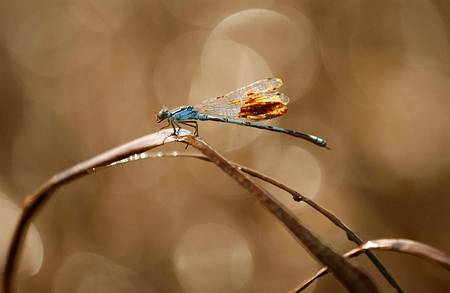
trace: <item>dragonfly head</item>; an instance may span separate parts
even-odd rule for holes
[[[166,107],[162,107],[158,114],[157,115],[157,122],[159,123],[165,120],[165,119],[169,118],[170,114],[170,112]]]

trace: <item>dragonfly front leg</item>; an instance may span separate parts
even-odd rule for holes
[[[167,120],[167,125],[164,126],[159,129],[161,130],[170,126],[171,126],[170,120]]]
[[[175,121],[173,120],[168,120],[170,121],[170,125],[172,126],[174,132],[173,135],[177,135],[178,134],[177,127],[179,128]]]
[[[170,136],[177,135],[177,130],[175,126],[175,122],[171,119],[168,119],[168,125],[164,126],[166,127],[160,128],[162,129],[167,127],[172,126],[172,127],[174,131],[172,135],[168,136],[163,140],[163,144],[165,143],[166,139],[170,137]]]
[[[171,125],[174,127],[175,135],[178,135],[180,131],[181,127],[176,121],[172,121],[173,124]],[[185,150],[186,149],[189,147],[189,143],[185,142],[182,142],[186,144]],[[186,124],[184,120],[183,122],[179,122],[182,124],[188,125],[190,124]],[[175,128],[175,127],[177,127],[176,131]]]

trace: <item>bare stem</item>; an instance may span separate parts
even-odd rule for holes
[[[362,245],[364,243],[355,232],[354,232],[334,214],[318,204],[311,199],[303,195],[273,178],[255,170],[233,162],[229,162],[244,172],[269,183],[291,194],[295,201],[303,201],[330,220],[334,224],[345,232],[349,240],[352,241],[358,245]],[[211,162],[209,158],[200,154],[172,152],[159,152],[155,153],[143,153],[117,162],[105,167],[115,166],[120,164],[129,163],[129,162],[144,159],[170,157],[189,158],[193,158]],[[366,254],[372,262],[393,287],[395,288],[397,292],[403,292],[403,291],[394,278],[388,271],[374,253],[369,250],[364,250]]]
[[[251,193],[256,196],[260,203],[264,206],[287,227],[292,234],[306,247],[308,251],[316,257],[321,263],[328,263],[330,268],[338,280],[351,292],[379,292],[372,280],[363,272],[348,262],[343,262],[344,258],[325,245],[303,225],[269,193],[257,185],[238,168],[233,165],[214,150],[198,137],[187,136],[182,139],[187,142],[208,157],[210,160]]]
[[[443,267],[448,270],[450,270],[450,255],[433,247],[416,241],[404,239],[381,239],[379,240],[372,240],[367,242],[359,247],[352,250],[344,254],[344,257],[348,258],[352,258],[370,250],[380,250],[391,251],[409,254],[429,260]],[[309,279],[300,286],[291,291],[297,293],[305,289],[317,279],[325,275],[329,272],[328,268],[324,267],[317,272],[313,277]]]
[[[325,245],[305,227],[277,201],[268,193],[243,174],[241,170],[230,163],[199,138],[192,135],[189,131],[181,130],[179,136],[172,136],[172,131],[167,129],[140,138],[105,152],[55,175],[35,192],[24,199],[24,205],[9,248],[3,280],[3,293],[11,293],[13,276],[17,268],[20,253],[27,230],[33,218],[57,188],[76,179],[91,173],[95,169],[146,151],[169,142],[181,142],[190,144],[204,154],[214,163],[242,186],[256,196],[261,203],[287,227],[290,231],[320,262],[329,267],[339,281],[351,292],[378,292],[373,282],[368,276]]]
[[[137,139],[112,149],[96,156],[88,160],[75,165],[53,176],[45,183],[33,193],[25,198],[22,211],[14,231],[13,237],[9,247],[3,278],[3,292],[6,293],[12,292],[12,281],[18,265],[20,253],[26,233],[31,222],[34,217],[40,209],[50,197],[54,191],[61,186],[90,173],[97,167],[102,167],[114,162],[128,157],[131,155],[141,153],[166,143],[182,140],[182,135],[189,135],[192,133],[183,129],[178,137],[172,136],[172,130],[166,129]]]

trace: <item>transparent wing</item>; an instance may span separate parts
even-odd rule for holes
[[[288,97],[282,93],[274,91],[270,92],[254,94],[241,98],[235,102],[226,101],[213,103],[203,103],[193,108],[200,113],[215,116],[238,119],[253,121],[273,118],[284,114],[287,110],[286,106],[289,101]]]
[[[278,78],[267,78],[252,83],[248,85],[238,89],[230,92],[225,95],[203,101],[201,104],[223,104],[240,105],[244,104],[245,99],[254,95],[274,91],[282,86],[283,84],[282,80]]]
[[[276,89],[280,88],[283,84],[282,80],[278,78],[267,78],[255,82],[219,97],[206,100],[193,108],[200,113],[224,117],[239,118],[239,114],[243,106],[250,103],[281,103],[285,105],[289,102],[289,98],[283,94],[276,91]]]
[[[216,98],[216,100],[226,100],[236,102],[232,100],[240,100],[241,97],[247,97],[248,95],[264,93],[274,91],[282,86],[284,84],[280,78],[267,78],[252,83],[248,85],[238,89],[230,92],[220,97]]]

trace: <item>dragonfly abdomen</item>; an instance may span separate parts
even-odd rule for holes
[[[198,120],[204,120],[221,122],[225,123],[229,123],[246,126],[267,130],[277,132],[284,133],[295,137],[299,137],[304,139],[319,146],[327,148],[327,142],[323,139],[314,135],[309,134],[288,129],[280,127],[268,125],[261,124],[249,121],[246,121],[235,119],[220,117],[211,116],[203,114],[198,114],[197,117]]]

